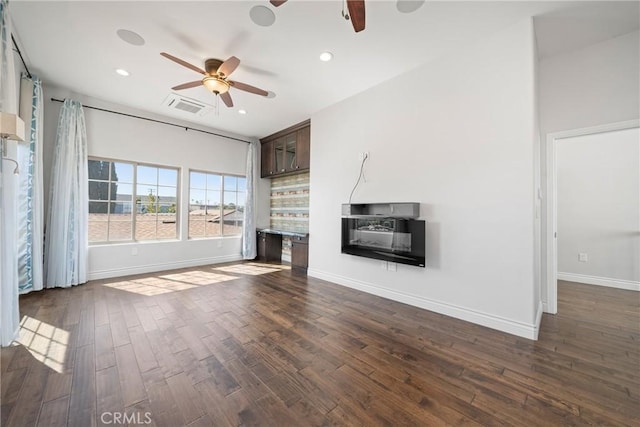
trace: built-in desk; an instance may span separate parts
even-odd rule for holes
[[[291,260],[292,269],[299,271],[306,272],[308,265],[308,233],[300,233],[271,229],[257,229],[258,245],[258,255],[257,259],[266,262],[281,262],[282,246],[282,237],[286,236],[290,237],[292,241]]]

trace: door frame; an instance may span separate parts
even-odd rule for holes
[[[640,119],[635,119],[626,121],[612,123],[590,127],[569,130],[547,134],[546,143],[547,171],[546,169],[547,187],[547,209],[546,213],[547,221],[546,245],[547,261],[547,292],[546,313],[557,314],[557,144],[560,140],[575,137],[629,129],[640,127]]]

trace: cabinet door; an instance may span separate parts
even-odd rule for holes
[[[297,162],[296,169],[305,170],[310,168],[310,127],[308,126],[297,131],[296,154],[296,160]]]
[[[297,132],[292,133],[284,137],[285,151],[284,155],[285,159],[285,170],[288,172],[296,170],[297,166],[297,156],[296,152],[297,136]]]
[[[292,267],[296,269],[301,269],[306,270],[308,266],[308,239],[296,236],[292,238],[291,263]]]
[[[280,137],[274,141],[274,147],[275,167],[274,174],[278,174],[283,173],[287,171],[286,166],[286,141],[284,137]]]
[[[262,143],[261,148],[261,177],[263,178],[268,177],[274,174],[274,146],[273,141]]]

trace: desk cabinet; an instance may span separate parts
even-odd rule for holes
[[[292,269],[306,272],[308,265],[308,236],[292,236],[291,263]]]
[[[257,231],[257,236],[258,242],[257,246],[258,260],[266,262],[280,262],[282,254],[282,235],[261,231]]]

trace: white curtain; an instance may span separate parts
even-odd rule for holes
[[[19,327],[18,286],[17,267],[16,199],[17,191],[17,180],[13,172],[13,165],[4,161],[0,161],[0,345],[5,346],[9,345],[17,336]],[[7,0],[0,0],[0,111],[17,114],[17,100],[16,83],[17,79],[11,43],[11,26]],[[15,159],[16,151],[15,142],[6,140],[8,156]]]
[[[86,130],[83,109],[80,102],[66,99],[62,107],[59,118],[53,160],[45,242],[45,265],[46,287],[69,287],[87,282],[88,232],[88,195]]]
[[[258,142],[254,141],[249,144],[247,155],[246,170],[246,198],[243,225],[242,253],[243,259],[253,259],[257,256],[255,196],[257,183],[258,154],[259,152]]]
[[[18,161],[20,165],[18,207],[18,265],[19,293],[23,294],[35,290],[41,290],[43,286],[43,206],[44,198],[43,185],[42,158],[43,94],[41,80],[34,76],[30,77],[24,73],[21,80],[20,97],[20,115],[24,120],[26,129],[25,136],[25,144],[18,144]]]

